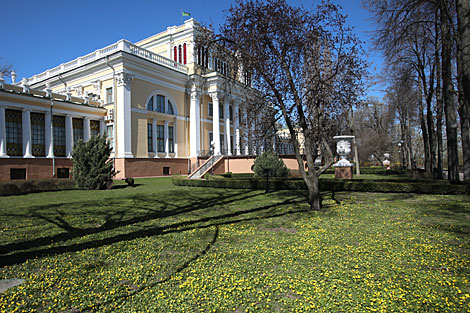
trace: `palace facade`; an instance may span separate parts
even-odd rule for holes
[[[135,43],[122,40],[29,78],[16,82],[16,75],[12,72],[12,82],[8,83],[0,76],[0,180],[20,178],[34,179],[69,176],[71,164],[70,159],[74,143],[81,139],[86,141],[95,134],[106,134],[112,146],[118,177],[135,177],[167,175],[192,172],[208,154],[238,156],[253,155],[263,150],[264,141],[255,139],[256,118],[247,114],[244,103],[252,90],[244,77],[240,76],[232,82],[228,93],[226,88],[228,67],[223,61],[212,57],[208,49],[195,44],[201,26],[193,19],[188,19],[183,25],[168,27],[165,31]]]

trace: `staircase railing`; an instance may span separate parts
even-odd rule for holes
[[[204,163],[192,173],[188,176],[188,178],[193,179],[197,179],[204,175],[207,172],[216,164],[217,164],[220,159],[224,157],[223,155],[214,155],[216,156],[212,156]]]

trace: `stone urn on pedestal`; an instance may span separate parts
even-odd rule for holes
[[[354,165],[348,161],[347,157],[351,152],[351,146],[353,141],[355,137],[353,136],[336,136],[332,138],[337,142],[337,149],[336,151],[340,157],[339,161],[333,165],[335,168],[335,178],[348,179],[352,179],[353,175],[352,169]]]
[[[390,169],[390,165],[391,163],[389,159],[390,158],[390,154],[388,153],[384,153],[384,159],[383,164],[386,168],[388,170]]]

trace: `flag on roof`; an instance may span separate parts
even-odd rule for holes
[[[183,18],[185,16],[189,16],[192,15],[188,12],[182,11],[182,14]]]

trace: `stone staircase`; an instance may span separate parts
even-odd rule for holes
[[[187,177],[190,179],[199,179],[221,160],[223,157],[223,155],[214,155],[216,156],[212,156],[204,163],[192,173]]]

